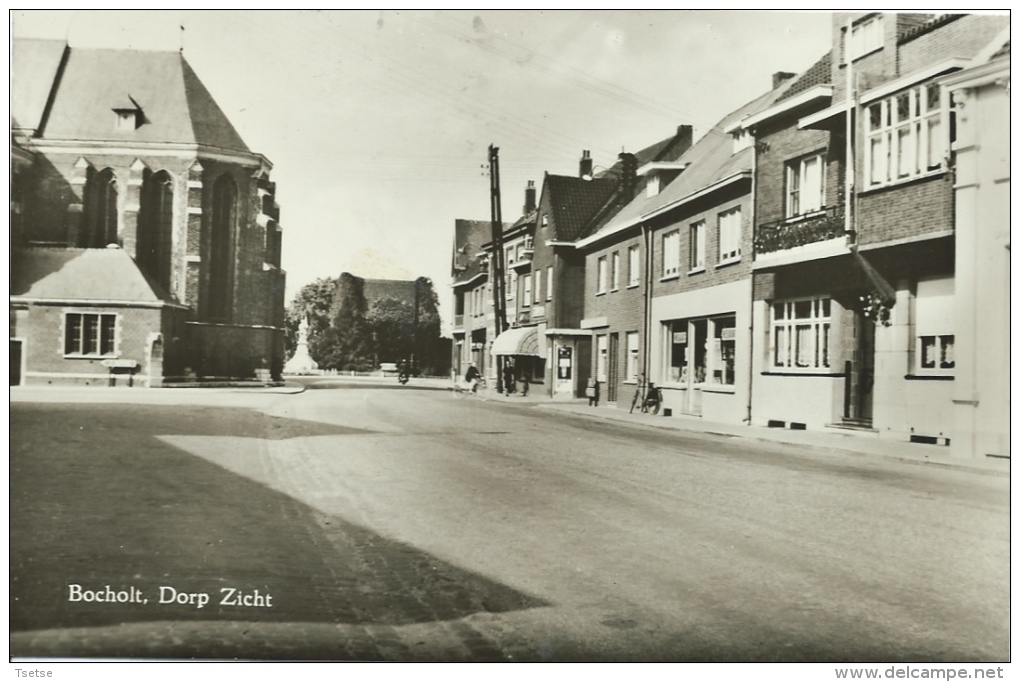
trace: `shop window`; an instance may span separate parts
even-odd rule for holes
[[[736,319],[734,314],[716,317],[679,320],[668,323],[665,328],[669,335],[668,370],[665,379],[671,383],[700,385],[709,384],[732,386],[735,382],[736,337]]]
[[[829,349],[831,322],[831,301],[828,297],[802,300],[777,302],[773,304],[771,321],[772,363],[773,369],[784,371],[817,371],[826,369],[830,366]]]
[[[64,355],[69,356],[92,357],[111,357],[116,355],[116,314],[80,313],[66,313],[65,318],[65,332]]]
[[[711,368],[711,383],[726,385],[733,385],[735,381],[734,365],[735,361],[735,317],[726,317],[713,320],[712,324],[713,330]]]

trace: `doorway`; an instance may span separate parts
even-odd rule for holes
[[[846,377],[845,381],[843,421],[849,425],[871,428],[873,420],[873,397],[875,362],[875,322],[866,316],[862,310],[855,310],[852,314],[850,346],[850,359],[846,360],[844,369]]]

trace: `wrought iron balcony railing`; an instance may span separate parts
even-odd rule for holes
[[[754,243],[755,253],[770,253],[845,236],[844,215],[843,205],[823,209],[816,213],[801,217],[789,218],[757,225]]]

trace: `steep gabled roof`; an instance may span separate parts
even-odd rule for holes
[[[172,298],[139,270],[133,259],[122,249],[94,249],[51,247],[38,247],[14,250],[11,260],[11,298],[70,301],[80,301],[84,304],[106,301],[142,303],[172,302]]]
[[[19,39],[14,41],[11,57],[12,74],[10,100],[12,124],[12,129],[21,129],[32,132],[38,129],[49,96],[57,77],[62,59],[67,48],[65,42],[52,40]]]
[[[42,138],[90,141],[127,140],[141,142],[196,144],[235,151],[250,152],[243,140],[180,52],[70,48],[66,54],[66,63],[53,88],[56,72],[52,67],[54,47],[28,45],[18,49],[18,43],[42,42],[17,40],[15,44],[25,63],[13,67],[14,92],[24,92],[23,112],[17,113],[35,121],[33,127],[39,127],[42,111],[38,102],[45,81],[47,93],[53,89],[52,106],[41,130]],[[136,109],[140,109],[139,127],[128,131],[117,130],[115,109]]]
[[[687,165],[682,173],[655,196],[648,197],[642,192],[601,228],[598,234],[609,234],[632,225],[638,224],[643,216],[690,196],[720,181],[751,170],[753,159],[753,149],[747,148],[733,154],[733,139],[725,130],[728,126],[771,105],[786,89],[792,81],[787,81],[776,89],[762,95],[727,116],[709,130],[688,150],[677,159],[678,163]]]
[[[606,176],[586,180],[578,177],[554,175],[546,173],[543,193],[547,194],[555,228],[554,239],[560,241],[574,241],[583,235],[590,222],[613,195],[618,185],[616,177]]]

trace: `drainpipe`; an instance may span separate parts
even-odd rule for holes
[[[650,315],[652,276],[652,248],[653,244],[652,235],[647,223],[642,223],[640,227],[645,248],[645,276],[643,322],[643,334],[644,338],[642,358],[642,368],[644,379],[644,386],[639,386],[640,390],[644,391],[650,381],[649,374],[651,320]]]
[[[751,208],[750,212],[752,244],[751,243],[752,262],[749,318],[747,322],[749,333],[749,354],[747,388],[746,423],[749,427],[752,422],[753,381],[754,373],[754,350],[755,330],[753,322],[755,300],[754,295],[754,276],[753,263],[756,252],[754,247],[756,231],[756,184],[757,158],[758,150],[756,138],[753,147],[752,159],[750,201]]]
[[[845,157],[844,182],[844,228],[847,238],[852,240],[851,246],[856,252],[858,239],[855,228],[856,211],[852,210],[855,187],[855,172],[853,124],[853,115],[855,107],[856,94],[854,84],[853,62],[849,48],[852,34],[852,22],[848,19],[845,31],[844,42],[844,56],[846,64]]]

